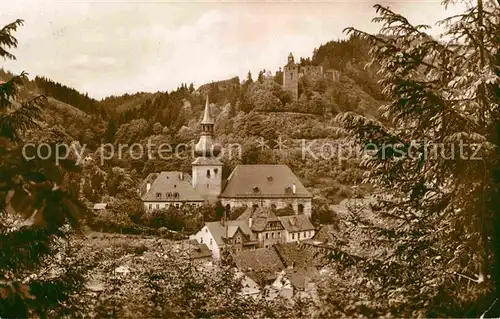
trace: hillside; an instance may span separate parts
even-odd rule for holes
[[[244,81],[237,77],[226,80],[208,83],[195,89],[193,85],[181,84],[174,92],[138,93],[112,96],[98,102],[87,95],[41,76],[24,83],[24,93],[32,96],[45,93],[49,98],[44,110],[42,129],[27,135],[31,141],[78,142],[86,147],[86,154],[94,154],[94,158],[100,157],[98,148],[101,143],[146,145],[150,141],[154,144],[167,143],[171,145],[196,143],[206,94],[208,94],[216,118],[216,137],[223,145],[238,143],[242,146],[242,156],[223,159],[225,176],[239,163],[287,163],[315,194],[327,198],[333,204],[350,195],[350,185],[362,179],[356,158],[342,161],[338,157],[338,149],[342,146],[343,136],[339,135],[332,118],[340,112],[352,111],[375,117],[382,98],[376,80],[376,67],[364,68],[368,60],[368,43],[352,36],[349,40],[331,41],[314,50],[312,58],[300,58],[300,65],[322,65],[324,69],[333,69],[340,71],[340,79],[312,79],[305,76],[299,80],[299,99],[293,102],[280,85],[282,74],[279,71],[273,75],[263,69],[254,81],[250,72]],[[102,196],[135,196],[135,186],[147,174],[161,170],[181,170],[189,173],[192,158],[148,159],[147,154],[142,154],[141,158],[130,152],[100,163],[97,161],[88,165],[84,188],[92,194],[86,194],[92,201],[102,200]],[[98,174],[106,176],[106,187],[85,187]],[[303,149],[309,145],[320,155],[312,158]],[[6,80],[13,75],[2,70],[0,78]],[[100,189],[103,194],[96,195],[95,189]],[[259,143],[260,138],[265,138],[266,144]],[[329,153],[325,155],[319,152],[329,149]],[[189,146],[183,152],[189,154]]]

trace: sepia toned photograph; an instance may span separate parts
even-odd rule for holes
[[[249,0],[0,0],[0,318],[197,318],[204,319],[277,318],[500,318],[500,0]]]

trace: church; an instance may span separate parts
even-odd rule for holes
[[[247,207],[273,210],[287,207],[292,208],[295,213],[310,217],[312,196],[297,177],[287,165],[238,165],[232,172],[226,180],[222,180],[222,169],[223,163],[217,158],[221,151],[214,142],[214,119],[211,114],[209,102],[207,98],[201,123],[201,132],[199,140],[195,147],[196,158],[192,164],[192,175],[182,172],[165,172],[149,174],[143,182],[142,194],[142,200],[147,210],[163,209],[172,206],[179,208],[185,205],[200,206],[207,202],[220,201],[227,211],[237,207]]]

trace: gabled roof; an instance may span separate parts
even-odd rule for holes
[[[324,243],[332,243],[341,242],[347,244],[348,240],[344,238],[339,229],[338,225],[337,225],[325,224],[327,225],[322,225],[321,227],[315,234],[311,239],[314,241],[316,241]]]
[[[248,224],[248,220],[227,220],[228,233],[228,237],[232,238],[231,237],[235,235],[238,229],[240,229],[242,233],[249,237],[249,240],[256,240],[255,236],[250,229]],[[219,220],[214,222],[206,222],[205,225],[208,229],[213,237],[216,243],[220,246],[224,244],[223,238],[225,237],[225,227]]]
[[[297,268],[304,267],[320,267],[330,262],[324,258],[322,254],[318,254],[317,250],[309,246],[300,244],[296,242],[291,242],[289,243],[280,243],[273,246],[275,250],[285,266],[286,267],[293,267]]]
[[[229,177],[226,185],[220,197],[225,198],[312,198],[311,193],[306,189],[298,178],[287,165],[238,165],[233,171]],[[293,193],[293,186],[295,183],[295,193]]]
[[[199,243],[195,240],[188,240],[187,243],[191,246],[189,247],[190,253],[190,257],[192,260],[201,259],[211,258],[212,257],[212,253],[211,251],[206,244],[201,244]]]
[[[272,280],[276,278],[276,273],[284,269],[285,268],[275,250],[271,248],[260,248],[256,249],[242,250],[233,254],[233,259],[238,269],[246,274],[257,282],[260,282],[262,279],[267,280]]]
[[[237,217],[237,220],[248,220],[252,217],[252,223],[251,230],[253,231],[260,232],[264,230],[268,222],[275,221],[280,221],[276,216],[270,209],[266,208],[256,207],[257,208],[252,207],[248,207],[241,215]]]
[[[277,218],[282,222],[283,227],[289,232],[297,232],[302,231],[315,230],[315,227],[311,222],[308,216],[306,215],[293,215],[289,216],[281,216]]]
[[[142,197],[142,201],[163,202],[192,201],[204,201],[204,198],[196,192],[192,186],[190,175],[182,172],[161,172],[157,178],[156,178],[151,186],[151,189]],[[176,193],[178,196],[167,197],[168,193],[172,195]],[[158,192],[161,195],[159,199],[157,196]]]

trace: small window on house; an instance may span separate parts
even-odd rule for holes
[[[292,188],[290,186],[286,186],[288,187],[285,187],[285,193],[288,194],[292,192]]]
[[[216,167],[214,170],[214,175],[217,175],[218,171],[218,170]]]
[[[271,209],[274,210],[276,209],[276,205],[275,204],[271,204]]]
[[[200,243],[203,244],[203,237],[200,237]]]
[[[292,239],[295,239],[295,235],[296,234],[292,233]]]
[[[207,227],[205,230],[206,234],[208,231]]]
[[[156,197],[157,199],[161,199],[161,193],[157,192],[159,193],[156,193]]]
[[[174,183],[174,188],[176,188],[176,185]]]
[[[273,177],[272,176],[268,176],[267,179],[269,182],[273,181]]]
[[[278,238],[281,238],[281,232],[278,232]]]
[[[152,204],[149,204],[149,208],[151,211],[152,207]]]
[[[304,205],[303,204],[299,204],[298,207],[298,211],[299,213],[303,213],[304,211]]]
[[[176,192],[172,195],[174,195],[174,198],[179,198],[179,194],[180,193]]]
[[[258,193],[260,191],[259,187],[255,186],[254,188],[253,186],[253,191],[254,193]]]
[[[269,234],[267,232],[265,235],[266,240],[267,239],[269,238]]]
[[[300,239],[300,234],[302,233],[298,232],[297,235],[298,235],[298,239]]]
[[[275,237],[275,233],[273,231],[272,236],[273,240]]]
[[[159,204],[156,204],[156,209],[159,209]]]
[[[210,239],[210,244],[211,246],[213,241],[211,237]]]
[[[169,192],[167,194],[166,192],[166,197],[169,198],[173,195],[171,194],[173,193]]]
[[[206,175],[209,179],[210,177],[211,173],[210,175],[210,171],[208,168],[207,171]]]
[[[209,184],[207,184],[207,188],[209,188]]]

